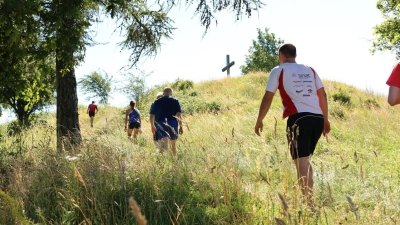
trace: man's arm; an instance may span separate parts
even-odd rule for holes
[[[97,115],[98,111],[98,106],[96,106],[96,112],[95,112]]]
[[[182,118],[181,112],[177,112],[176,115],[175,115],[178,121],[179,125],[179,134],[183,134]]]
[[[400,104],[400,88],[399,88],[395,86],[390,86],[389,88],[388,99],[388,103],[392,106],[396,106],[394,105]]]
[[[262,121],[267,114],[271,105],[275,93],[267,91],[266,91],[260,105],[259,112],[255,127],[255,132],[259,137],[261,131],[262,133],[263,125]]]
[[[329,112],[328,114],[328,109],[327,96],[325,91],[324,88],[321,88],[317,90],[317,94],[319,98],[319,104],[323,114],[324,120],[324,127],[323,134],[325,135],[329,133],[330,131],[330,124],[328,118]]]
[[[150,123],[153,135],[155,133],[157,129],[156,128],[154,124],[155,120],[155,115],[154,114],[150,114]]]

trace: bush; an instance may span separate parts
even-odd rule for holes
[[[194,87],[194,82],[189,80],[182,80],[178,79],[172,84],[172,88],[176,90],[185,92],[185,91]]]
[[[345,105],[350,105],[351,97],[345,92],[341,90],[338,91],[340,92],[333,94],[333,97],[332,95],[334,101],[338,102]]]
[[[368,99],[364,101],[364,103],[367,107],[367,108],[371,109],[372,108],[380,108],[380,106],[376,100],[374,99]]]

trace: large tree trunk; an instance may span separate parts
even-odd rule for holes
[[[59,151],[66,150],[70,150],[70,147],[77,144],[80,144],[81,140],[79,121],[78,105],[77,86],[76,78],[74,69],[70,69],[69,71],[62,73],[62,71],[66,69],[62,59],[57,59],[56,63],[57,85],[57,147]]]

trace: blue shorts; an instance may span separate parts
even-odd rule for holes
[[[155,123],[155,125],[157,129],[156,133],[158,140],[159,140],[165,137],[169,137],[172,140],[177,140],[178,138],[178,124],[177,120],[171,120],[171,121],[164,122],[166,121],[161,122],[161,121]]]

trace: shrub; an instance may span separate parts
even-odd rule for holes
[[[380,106],[376,100],[374,99],[368,99],[364,101],[364,103],[367,107],[367,108],[371,109],[372,108],[380,108]]]
[[[185,91],[194,87],[194,82],[189,80],[182,80],[178,79],[172,84],[172,88],[176,90],[185,92]]]
[[[345,92],[341,90],[338,91],[340,92],[333,94],[333,97],[332,95],[334,101],[339,102],[342,104],[346,105],[350,105],[350,103],[351,97]]]

